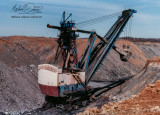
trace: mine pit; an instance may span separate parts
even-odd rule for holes
[[[159,97],[160,93],[159,89],[160,87],[159,81],[160,77],[160,53],[158,53],[157,49],[160,49],[160,43],[148,42],[150,43],[142,42],[133,42],[122,39],[120,39],[116,42],[116,46],[119,47],[126,43],[130,44],[132,55],[128,62],[122,62],[117,54],[112,49],[110,54],[103,62],[101,66],[97,71],[94,78],[90,84],[92,87],[101,86],[112,83],[121,79],[127,79],[126,82],[104,93],[100,96],[96,100],[85,107],[82,107],[77,110],[65,111],[57,107],[52,107],[48,109],[43,109],[42,107],[45,101],[45,95],[42,94],[38,85],[37,79],[38,65],[45,63],[50,63],[55,54],[56,46],[52,46],[56,43],[56,39],[41,38],[20,36],[11,36],[9,37],[0,37],[0,51],[4,52],[0,54],[0,97],[1,101],[0,106],[0,110],[1,114],[25,114],[23,115],[34,114],[46,115],[55,114],[94,114],[112,114],[116,113],[120,114],[124,114],[127,112],[137,114],[142,114],[159,113],[160,103]],[[81,55],[84,49],[81,45],[82,41],[85,45],[87,43],[87,39],[77,39],[78,48],[81,47],[79,55]],[[37,46],[34,44],[40,44]],[[152,50],[152,56],[150,53]]]

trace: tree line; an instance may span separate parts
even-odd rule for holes
[[[119,39],[129,40],[127,41],[136,42],[148,42],[146,41],[151,42],[160,42],[160,38],[140,38],[126,37],[122,37]]]

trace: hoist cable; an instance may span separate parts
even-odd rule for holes
[[[98,18],[89,20],[82,22],[76,24],[79,25],[87,23],[90,23],[96,21],[102,20],[108,18],[112,18],[114,16],[118,16],[120,14],[115,14],[113,15],[109,15]]]
[[[91,23],[103,20],[114,17],[115,16],[117,16],[121,14],[121,12],[117,12],[119,13],[115,13],[113,14],[107,15],[97,18],[91,19],[86,21],[80,22],[76,24],[77,26],[89,23]]]
[[[79,25],[76,26],[81,27],[82,27],[95,24],[98,23],[100,23],[106,21],[106,19],[108,20],[114,18],[118,17],[116,16],[113,17],[103,19],[102,21],[102,19],[100,20],[90,22]]]
[[[81,22],[80,22],[76,24],[80,24],[92,21],[102,19],[108,17],[110,17],[114,15],[121,14],[119,13],[115,13],[113,14],[107,15],[96,18],[88,20]]]
[[[115,15],[111,17],[107,17],[96,20],[85,22],[86,23],[77,24],[77,26],[80,26],[90,24],[94,24],[98,22],[101,22],[105,20],[114,18],[118,16],[119,15]]]

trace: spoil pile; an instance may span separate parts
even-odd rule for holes
[[[57,46],[56,41],[56,39],[49,39],[41,37],[34,37],[16,36],[11,36],[9,37],[0,37],[0,52],[1,50],[0,56],[0,60],[7,64],[8,66],[12,67],[16,67],[28,65],[33,64],[37,66],[38,64],[43,63],[49,63],[54,56],[56,47]]]
[[[147,59],[147,58],[143,52],[133,43],[132,42],[121,39],[120,39],[116,42],[115,46],[119,49],[117,50],[123,51],[123,45],[130,46],[129,51],[133,53],[132,54],[129,59],[128,62],[125,62],[121,61],[120,57],[118,53],[112,49],[109,55],[104,60],[99,68],[93,77],[93,80],[108,81],[112,81],[117,80],[128,77],[131,77],[135,75],[139,72],[141,71],[141,70],[144,66]],[[92,67],[92,65],[91,66],[89,69],[91,68],[92,70],[94,63]],[[96,60],[95,61],[96,63]]]
[[[13,114],[23,113],[25,111],[36,109],[36,108],[41,107],[44,102],[44,95],[42,95],[39,89],[39,87],[37,83],[37,67],[33,65],[24,66],[12,68],[7,66],[7,65],[0,61],[0,101],[1,99],[0,106],[0,112],[3,112]]]

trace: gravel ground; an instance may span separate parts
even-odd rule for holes
[[[2,112],[14,114],[15,113],[23,113],[24,111],[28,111],[41,107],[44,102],[44,95],[41,94],[39,87],[37,83],[37,67],[33,65],[17,67],[13,68],[8,67],[7,65],[2,62],[0,62],[0,98],[1,102],[0,103],[0,111]]]

